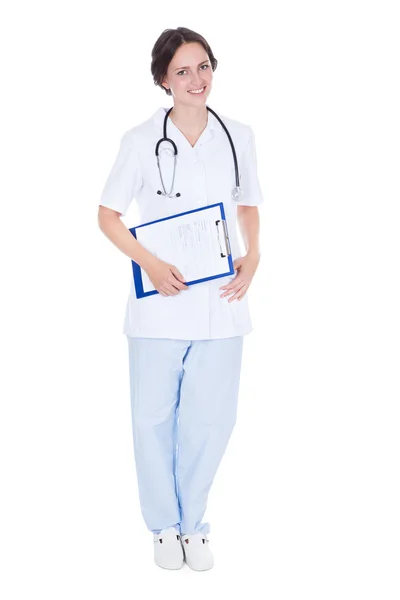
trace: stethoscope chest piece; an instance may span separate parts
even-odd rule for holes
[[[232,191],[232,197],[234,201],[239,202],[243,197],[243,190],[239,187],[235,187]]]

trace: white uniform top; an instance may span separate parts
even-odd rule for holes
[[[119,151],[105,184],[99,204],[126,215],[130,203],[135,198],[139,207],[140,224],[223,201],[233,261],[241,256],[238,240],[237,205],[255,206],[263,202],[257,171],[254,134],[250,126],[218,114],[228,129],[236,150],[241,187],[244,193],[240,202],[235,202],[230,194],[235,186],[235,172],[232,151],[227,135],[216,117],[208,111],[208,124],[193,147],[169,117],[167,123],[167,136],[175,142],[178,151],[173,194],[180,192],[182,196],[170,198],[157,194],[157,190],[163,190],[155,156],[155,147],[158,140],[163,137],[163,121],[168,108],[162,107],[149,119],[125,132],[121,139]],[[220,287],[230,282],[237,274],[194,284],[172,296],[157,294],[137,299],[133,278],[132,266],[130,266],[131,288],[126,306],[123,333],[133,337],[164,338],[190,340],[225,338],[248,334],[253,330],[249,312],[247,291],[242,300],[228,301],[232,294],[221,298],[223,291]],[[173,167],[173,152],[171,144],[161,143],[159,149],[161,168],[166,191],[170,191]]]

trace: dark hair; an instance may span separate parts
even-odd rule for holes
[[[163,86],[162,83],[167,73],[168,67],[176,51],[181,45],[192,42],[197,42],[201,44],[207,53],[211,63],[212,71],[216,70],[218,62],[206,40],[199,34],[187,28],[179,27],[176,29],[165,29],[156,42],[152,50],[152,54],[151,71],[153,76],[154,84],[162,88],[168,95],[172,95],[171,91]]]

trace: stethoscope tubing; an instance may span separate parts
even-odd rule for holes
[[[173,188],[175,178],[176,160],[178,151],[175,142],[171,139],[167,137],[167,123],[168,117],[173,108],[172,106],[167,112],[164,119],[163,130],[163,137],[157,143],[155,149],[155,154],[157,158],[157,162],[161,180],[164,191],[164,195],[170,196]],[[159,147],[162,142],[168,142],[173,145],[174,153],[174,170],[173,179],[170,192],[167,195],[161,172],[159,160]],[[228,138],[231,148],[234,162],[236,187],[240,188],[238,164],[236,152],[232,139],[228,130],[223,122],[217,114],[210,107],[206,106],[207,110],[215,116],[223,128]]]

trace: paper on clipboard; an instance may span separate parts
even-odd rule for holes
[[[176,217],[158,221],[136,229],[136,237],[140,244],[157,257],[177,267],[187,282],[213,277],[230,270],[229,257],[230,252],[227,246],[225,231],[225,222],[221,220],[221,211],[219,205],[215,205],[203,210],[198,210],[189,212]],[[155,289],[143,268],[142,271],[143,291],[148,292]]]

